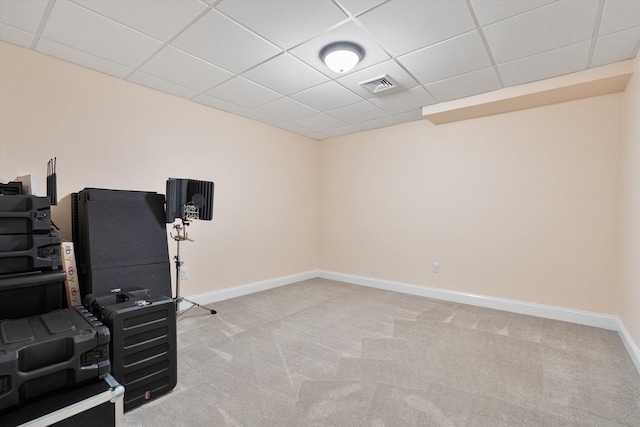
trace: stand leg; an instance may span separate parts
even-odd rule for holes
[[[212,309],[210,309],[200,304],[186,298],[182,297],[176,299],[176,315],[179,316],[185,313],[195,307],[196,307],[207,310],[212,314],[216,314],[217,312],[216,310]],[[182,311],[179,310],[179,304],[183,302],[187,302],[193,305],[190,306],[190,307]]]
[[[181,267],[182,263],[180,259],[180,240],[186,240],[186,233],[184,227],[189,224],[182,220],[182,224],[177,224],[173,226],[178,232],[176,236],[171,235],[177,243],[176,255],[174,257],[176,269],[176,296],[174,299],[176,307],[176,316],[180,316],[192,308],[197,307],[207,310],[212,314],[216,314],[218,312],[213,309],[209,309],[193,301],[180,296]],[[193,305],[181,312],[179,308],[180,303],[185,301]]]

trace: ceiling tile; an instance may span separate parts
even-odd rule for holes
[[[424,86],[439,102],[444,102],[495,90],[500,89],[501,85],[495,70],[492,66],[483,69],[428,84]]]
[[[591,41],[586,41],[566,47],[498,65],[499,71],[505,86],[512,86],[579,71],[586,69],[590,49]]]
[[[543,7],[485,27],[483,30],[489,46],[497,63],[505,62],[540,53],[592,38],[599,2],[598,0],[575,0],[571,1],[555,2]]]
[[[607,34],[629,28],[635,26],[640,26],[640,1],[636,0],[616,0],[618,1],[609,0],[605,2],[599,30],[599,35]]]
[[[217,109],[229,112],[235,114],[239,114],[247,109],[241,106],[232,103],[222,99],[216,98],[207,94],[200,94],[192,98],[193,101],[213,107]]]
[[[239,115],[254,120],[264,123],[270,124],[275,126],[279,126],[282,122],[282,120],[273,117],[255,110],[246,110],[239,113]]]
[[[345,125],[344,122],[324,113],[319,113],[292,121],[293,124],[303,127],[312,131],[323,131],[329,129],[333,129]]]
[[[280,98],[280,99],[261,106],[255,109],[255,111],[265,114],[280,120],[281,121],[290,121],[318,113],[318,111],[289,98]]]
[[[327,81],[327,77],[293,57],[287,54],[282,54],[244,73],[243,77],[272,89],[282,94],[287,95],[294,93]]]
[[[299,92],[290,97],[313,108],[323,111],[337,108],[365,100],[334,81],[328,81],[312,88]]]
[[[368,81],[386,74],[399,85],[399,90],[411,88],[416,86],[419,83],[412,77],[400,66],[394,60],[389,60],[384,62],[337,79],[338,82],[355,93],[365,98],[369,98],[373,95],[369,90],[361,86],[360,82]]]
[[[349,134],[356,133],[360,131],[360,129],[352,125],[345,125],[337,128],[326,130],[321,133],[326,137],[335,137]]]
[[[0,24],[0,40],[4,41],[21,46],[26,48],[30,48],[35,36],[33,33],[14,27],[1,23]]]
[[[223,83],[208,91],[207,94],[233,103],[248,108],[254,108],[258,106],[282,97],[282,95],[267,88],[241,77],[236,77]]]
[[[45,12],[49,0],[13,1],[5,1],[0,1],[0,22],[19,29],[35,34],[39,26]]]
[[[167,81],[152,75],[137,71],[130,76],[127,80],[164,92],[188,99],[194,96],[199,92],[196,90],[182,86],[172,82]]]
[[[339,23],[347,18],[344,12],[332,2],[324,0],[286,0],[268,1],[242,0],[223,0],[216,8],[235,20],[251,29],[284,49],[288,49],[308,40],[314,36]]]
[[[591,66],[595,67],[608,64],[615,62],[633,58],[637,48],[640,37],[640,26],[598,37],[595,48]]]
[[[400,124],[399,120],[394,117],[390,116],[384,116],[384,117],[357,123],[356,125],[359,129],[364,130],[370,130],[378,128],[390,126]]]
[[[419,110],[423,106],[430,105],[438,102],[420,86],[418,86],[411,89],[370,99],[368,101],[390,114],[397,114],[406,112],[412,110]]]
[[[167,41],[174,36],[191,21],[206,9],[206,5],[197,0],[134,0],[72,0],[77,4],[150,36],[163,41]]]
[[[240,73],[278,54],[282,50],[247,30],[216,11],[212,10],[203,16],[174,40],[171,44],[176,47],[232,72]]]
[[[377,107],[367,101],[366,101],[332,110],[327,111],[327,113],[339,119],[348,123],[356,123],[374,119],[378,119],[387,115],[384,111]]]
[[[166,46],[145,64],[139,70],[143,72],[177,84],[201,92],[233,77],[232,73],[170,46]]]
[[[134,69],[101,57],[95,56],[90,54],[44,38],[41,38],[37,44],[36,51],[82,66],[93,69],[100,72],[118,77],[123,78],[130,74]]]
[[[233,74],[193,56],[170,46],[166,46],[141,67],[140,71],[200,92],[208,89],[220,83],[233,77]]]
[[[552,2],[556,0],[470,0],[480,25],[485,25],[499,21],[522,13],[539,7]]]
[[[472,30],[476,27],[466,2],[462,0],[431,0],[429,1],[414,1],[388,2],[360,16],[359,20],[367,30],[371,32],[384,48],[394,55],[401,55],[406,53]]]
[[[356,16],[368,10],[385,2],[387,0],[336,0],[336,2],[342,6],[351,16]]]
[[[84,52],[89,52],[94,56],[100,57],[123,65],[136,67],[145,59],[162,46],[162,43],[152,38],[67,1],[56,1],[47,23],[42,33],[42,37]]]
[[[317,70],[333,78],[336,78],[345,75],[331,71],[320,58],[320,51],[326,46],[334,42],[343,41],[348,41],[360,45],[363,49],[365,53],[363,58],[349,73],[357,72],[357,71],[389,59],[390,57],[366,32],[361,29],[353,22],[348,22],[333,29],[291,50],[289,52]]]
[[[404,67],[423,84],[451,77],[490,66],[491,61],[478,31],[474,31],[397,58]]]
[[[285,122],[277,125],[279,128],[300,134],[306,134],[313,131],[310,131],[312,130],[294,124],[289,122]]]

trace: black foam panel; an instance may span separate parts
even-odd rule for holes
[[[214,183],[210,181],[202,181],[189,179],[169,178],[166,184],[166,223],[173,223],[177,217],[185,219],[184,206],[190,204],[196,206],[199,212],[198,220],[212,220],[213,215]]]
[[[144,287],[150,290],[156,295],[171,296],[171,281],[164,205],[165,199],[163,195],[152,192],[113,190],[87,188],[78,193],[77,202],[77,225],[77,260],[79,266],[81,291],[83,296],[92,293],[104,293],[116,288]]]

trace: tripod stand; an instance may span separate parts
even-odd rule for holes
[[[180,258],[180,241],[189,240],[186,232],[186,228],[189,224],[188,220],[181,219],[181,223],[174,224],[173,227],[177,232],[176,236],[170,233],[171,237],[176,241],[177,245],[176,254],[174,258],[176,269],[176,295],[175,300],[177,317],[195,307],[198,307],[210,311],[211,314],[216,314],[216,310],[210,309],[184,297],[180,296],[180,290],[181,270],[182,262]],[[193,304],[188,308],[180,313],[179,309],[179,304],[184,301]]]

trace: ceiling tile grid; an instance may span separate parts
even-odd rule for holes
[[[205,0],[0,0],[0,40],[30,49],[207,106],[255,120],[319,140],[421,119],[421,107],[634,58],[640,47],[640,0]],[[365,56],[350,73],[338,74],[325,67],[318,54],[323,47],[335,41],[351,41],[363,47]],[[360,83],[385,75],[397,84],[393,89],[374,94]]]

